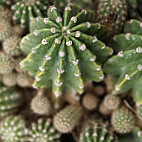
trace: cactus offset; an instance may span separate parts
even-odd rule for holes
[[[142,62],[141,58],[142,48],[142,23],[136,20],[132,20],[128,22],[127,23],[125,27],[125,33],[127,34],[121,34],[115,37],[111,44],[117,54],[118,55],[115,55],[108,60],[104,67],[104,70],[109,74],[113,76],[114,79],[116,76],[116,83],[114,93],[117,94],[125,91],[131,89],[133,89],[133,94],[134,100],[140,104],[142,104],[142,98],[141,94],[142,88],[141,86],[142,82],[141,77],[142,77],[141,73],[142,69]]]
[[[41,142],[39,141],[44,142],[59,142],[60,134],[61,133],[57,132],[52,124],[52,123],[51,119],[47,119],[45,122],[43,119],[39,119],[38,122],[39,123],[32,123],[32,127],[30,131],[29,129],[29,141],[32,142]]]
[[[79,93],[82,93],[84,89],[84,82],[89,81],[96,81],[98,82],[104,79],[104,75],[99,64],[97,64],[95,60],[99,61],[103,61],[112,53],[112,49],[108,47],[103,43],[96,38],[95,34],[102,37],[102,33],[99,33],[102,31],[103,27],[96,23],[91,23],[90,17],[91,19],[94,13],[89,11],[83,10],[78,13],[78,9],[70,3],[65,9],[63,19],[60,15],[56,7],[55,6],[51,6],[48,11],[48,18],[42,18],[34,19],[31,24],[31,29],[32,33],[28,35],[23,38],[21,44],[21,48],[25,53],[29,54],[21,63],[21,68],[36,77],[33,86],[35,88],[43,86],[48,86],[52,85],[52,90],[56,96],[60,96],[65,88],[69,88],[73,89]]]

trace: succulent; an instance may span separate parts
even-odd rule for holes
[[[12,113],[13,112],[17,109],[21,102],[21,94],[16,91],[12,88],[4,87],[0,87],[0,117],[2,117]]]
[[[43,0],[22,0],[18,1],[11,7],[14,13],[13,18],[14,22],[16,23],[20,23],[22,28],[26,29],[29,28],[30,21],[35,17],[44,16],[46,12],[47,8],[48,2]]]
[[[4,142],[26,142],[27,140],[27,132],[28,132],[26,127],[25,124],[25,123],[21,116],[9,116],[7,117],[3,120],[0,122],[0,132],[2,140],[4,140]]]
[[[87,93],[83,96],[82,101],[82,105],[88,110],[93,110],[97,108],[99,102],[99,98],[96,96],[94,96],[96,95],[91,93]]]
[[[37,94],[32,100],[31,104],[31,108],[35,114],[36,113],[42,115],[49,115],[51,112],[51,103],[47,97],[47,95],[46,97],[43,90],[39,90]]]
[[[68,133],[72,131],[79,121],[82,115],[82,109],[78,106],[72,106],[70,105],[66,107],[55,115],[54,118],[54,125],[57,130],[62,133]]]
[[[138,118],[141,120],[142,120],[142,105],[137,104],[136,106],[136,110]]]
[[[0,5],[5,6],[6,5],[10,5],[12,1],[10,0],[0,0]]]
[[[111,119],[111,122],[114,129],[117,133],[124,134],[131,132],[133,130],[135,123],[135,118],[133,114],[133,113],[124,106],[122,106],[122,107],[114,111],[113,111]]]
[[[93,35],[98,35],[98,37],[101,37],[105,34],[102,34],[103,27],[96,23],[90,23],[93,16],[94,15],[92,11],[88,11],[84,10],[78,12],[78,8],[77,8],[72,4],[68,4],[65,9],[63,19],[55,6],[51,6],[48,10],[48,18],[38,18],[34,19],[31,23],[31,30],[33,32],[24,37],[21,42],[21,48],[26,54],[30,54],[21,62],[21,68],[26,71],[31,75],[35,76],[35,81],[33,85],[34,88],[45,86],[52,86],[53,93],[57,96],[61,95],[63,90],[66,88],[72,89],[79,93],[83,93],[84,83],[87,81],[96,81],[98,82],[103,80],[104,76],[103,72],[102,72],[100,63],[106,59],[112,52],[112,49],[107,46],[99,40]],[[95,62],[98,60],[99,64]]]
[[[108,30],[110,35],[112,36],[120,32],[121,31],[123,26],[124,26],[127,16],[127,5],[125,1],[126,0],[101,0],[97,1],[99,2],[97,10],[97,18],[100,23],[106,25],[106,27]]]
[[[121,100],[118,96],[114,95],[110,94],[112,95],[106,95],[104,99],[104,103],[105,107],[106,107],[111,110],[113,110],[117,109],[120,105],[121,104]]]
[[[52,124],[52,123],[51,119],[47,119],[45,122],[43,119],[39,119],[38,122],[39,123],[32,123],[32,127],[30,131],[29,129],[29,137],[30,137],[29,141],[32,142],[41,142],[39,141],[44,142],[59,142],[60,134],[61,133],[57,132]]]
[[[142,88],[141,89],[142,79],[141,81],[142,74],[141,76],[142,66],[141,56],[142,50],[142,24],[140,21],[134,20],[130,20],[125,26],[125,34],[121,34],[117,36],[112,40],[111,44],[115,51],[116,55],[112,56],[107,62],[104,66],[104,68],[105,72],[116,78],[116,83],[115,88],[113,92],[114,94],[118,94],[127,90],[132,89],[133,89],[133,97],[136,102],[140,104],[142,104],[142,98],[141,94]]]

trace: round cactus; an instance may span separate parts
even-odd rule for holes
[[[116,109],[120,106],[121,102],[121,100],[118,96],[114,95],[107,95],[104,99],[104,103],[105,107],[106,107],[111,110],[115,110]]]
[[[0,52],[0,74],[6,74],[11,73],[14,68],[14,63],[12,58],[2,52]]]
[[[55,115],[54,118],[54,125],[57,130],[62,133],[68,133],[72,131],[79,121],[81,116],[82,116],[82,109],[78,106],[68,106],[66,107]]]
[[[11,33],[12,28],[9,22],[6,20],[2,18],[0,18],[0,22],[1,20],[0,25],[0,41],[5,39],[9,37]]]
[[[0,132],[2,140],[4,140],[4,142],[26,142],[27,140],[27,134],[28,132],[26,128],[24,120],[22,120],[21,116],[9,116],[7,117],[3,120],[0,122]]]
[[[32,127],[30,131],[29,129],[29,138],[30,136],[29,141],[32,142],[41,142],[39,141],[44,142],[58,142],[60,137],[60,133],[56,131],[53,125],[52,126],[52,122],[51,119],[47,119],[45,122],[43,119],[39,119],[38,122],[39,123],[32,123]]]
[[[43,91],[41,90],[42,91],[38,91],[38,93],[32,100],[31,104],[31,108],[35,114],[36,113],[42,115],[49,115],[51,112],[51,103],[48,98],[44,95]]]
[[[21,0],[17,2],[12,6],[12,9],[14,13],[13,19],[15,23],[21,23],[21,27],[24,28],[29,28],[30,21],[35,17],[44,16],[45,12],[46,13],[47,8],[46,4],[47,6],[47,1],[41,0]]]
[[[4,40],[3,45],[3,49],[5,52],[6,53],[11,56],[16,56],[20,55],[21,51],[20,53],[20,45],[19,44],[21,40],[21,38],[17,36],[10,36],[10,37]]]
[[[21,98],[21,94],[20,94],[13,89],[12,88],[0,87],[0,117],[6,116],[7,115],[13,112],[17,109],[20,104]]]
[[[131,132],[133,129],[135,124],[135,120],[134,116],[131,111],[127,109],[127,108],[123,106],[124,107],[122,107],[119,109],[115,110],[112,114],[111,122],[113,127],[115,131],[121,134],[123,134]]]
[[[21,48],[25,53],[29,54],[21,63],[21,68],[26,71],[28,71],[31,75],[35,76],[35,81],[33,85],[34,88],[52,85],[53,92],[56,96],[60,96],[62,94],[62,90],[66,88],[70,88],[78,92],[78,93],[82,93],[84,89],[84,82],[93,80],[98,82],[103,80],[104,76],[101,66],[94,60],[103,61],[112,53],[112,49],[108,47],[103,43],[97,39],[95,35],[102,36],[101,32],[103,28],[99,24],[95,23],[91,23],[90,17],[93,17],[94,13],[89,11],[83,10],[78,13],[78,9],[72,4],[68,4],[64,12],[64,17],[62,18],[59,13],[55,6],[51,6],[48,10],[48,18],[38,18],[34,19],[31,23],[31,31],[34,31],[30,34],[29,34],[23,38],[21,44]]]
[[[136,106],[136,110],[138,118],[141,120],[142,120],[142,105],[137,104]]]
[[[98,97],[93,94],[89,93],[88,93],[84,95],[82,101],[83,106],[88,110],[93,110],[97,108],[99,101]]]
[[[8,74],[3,75],[2,80],[3,84],[9,87],[12,87],[16,85],[17,84],[16,80],[17,76],[16,73],[13,72]]]
[[[120,32],[125,23],[127,15],[127,5],[125,1],[126,0],[99,0],[98,8],[97,13],[98,21],[102,24],[106,25],[108,29],[110,35],[112,36]]]
[[[141,86],[142,82],[141,78],[142,76],[141,72],[142,70],[142,59],[141,61],[142,55],[141,57],[142,49],[142,22],[135,20],[131,20],[125,25],[125,29],[124,30],[126,34],[121,34],[115,37],[114,38],[111,43],[112,46],[117,54],[111,57],[104,66],[104,68],[105,72],[113,76],[113,78],[116,78],[115,89],[113,92],[114,94],[118,94],[122,92],[125,92],[126,90],[133,89],[133,97],[136,103],[142,104],[142,94],[141,96],[142,88]]]
[[[98,142],[96,141],[101,142],[114,142],[115,140],[115,138],[113,132],[110,131],[107,127],[107,125],[102,125],[95,123],[94,124],[86,126],[85,129],[84,128],[80,135],[80,139],[79,142]]]
[[[99,107],[99,112],[104,115],[106,116],[111,114],[111,110],[106,107],[104,103],[104,101],[102,101]]]

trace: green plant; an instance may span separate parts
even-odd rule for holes
[[[75,127],[79,121],[82,115],[82,109],[78,106],[72,106],[70,105],[66,107],[55,115],[54,118],[54,125],[57,130],[62,133],[68,133],[72,131]]]
[[[140,21],[134,20],[130,20],[125,26],[125,34],[121,34],[117,36],[112,40],[111,44],[113,48],[117,54],[111,57],[104,66],[104,68],[105,72],[113,76],[113,78],[116,78],[116,82],[115,89],[113,92],[114,94],[118,94],[127,90],[132,89],[133,89],[133,97],[136,102],[140,104],[142,103],[141,91],[142,91],[141,85],[142,83],[141,77],[142,77],[141,73],[142,69],[142,62],[141,58],[142,48],[142,24]]]
[[[90,23],[93,16],[94,15],[92,11],[88,11],[84,10],[78,12],[78,8],[69,3],[65,9],[63,19],[55,6],[51,6],[48,10],[48,18],[42,18],[34,19],[31,23],[31,30],[33,32],[24,37],[21,42],[21,50],[28,54],[29,54],[21,63],[21,68],[26,71],[31,75],[35,76],[35,81],[33,85],[34,88],[45,86],[52,86],[53,93],[57,96],[61,95],[63,90],[69,88],[74,90],[79,93],[83,93],[84,83],[87,81],[98,81],[96,82],[103,81],[104,75],[101,69],[101,65],[99,63],[103,61],[112,53],[112,49],[107,46],[95,37],[95,33],[98,37],[102,37],[104,35],[103,28],[100,24],[96,23]]]
[[[46,10],[47,10],[47,6],[45,5],[49,5],[47,1],[41,0],[22,0],[18,1],[11,7],[14,13],[13,18],[13,19],[15,23],[20,23],[22,28],[26,29],[30,28],[29,27],[30,22],[34,17],[45,16]]]
[[[117,133],[124,134],[131,132],[133,130],[135,123],[135,118],[133,114],[133,113],[124,106],[122,106],[122,107],[114,111],[113,111],[111,119],[111,122],[114,129]]]
[[[30,136],[29,141],[32,142],[41,142],[39,141],[44,142],[59,142],[60,135],[59,131],[58,133],[57,131],[52,124],[51,118],[50,120],[49,117],[46,121],[42,119],[40,119],[39,118],[38,123],[32,123],[32,127],[30,131],[29,129],[29,138]]]
[[[4,140],[4,142],[27,142],[27,135],[28,131],[25,125],[25,123],[21,116],[9,116],[7,117],[3,120],[0,122],[0,132],[2,140]]]

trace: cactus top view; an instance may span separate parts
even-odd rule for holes
[[[104,76],[102,71],[101,66],[98,62],[102,62],[112,53],[112,49],[107,46],[96,37],[101,37],[105,34],[102,33],[103,28],[100,24],[96,23],[92,23],[91,17],[92,18],[94,14],[92,11],[81,10],[80,12],[73,4],[68,4],[66,8],[62,17],[55,6],[51,6],[48,10],[48,18],[38,18],[34,19],[31,23],[31,33],[24,37],[21,42],[21,50],[25,52],[28,56],[21,62],[21,68],[26,71],[31,75],[35,76],[35,81],[33,85],[36,88],[43,86],[48,86],[52,85],[53,92],[56,96],[60,96],[65,88],[69,88],[81,93],[83,92],[84,84],[87,81],[96,81],[98,82],[103,80]]]
[[[104,67],[105,71],[106,72],[111,75],[117,78],[116,81],[115,89],[113,93],[117,94],[121,92],[123,92],[130,89],[133,89],[133,96],[135,101],[141,104],[142,104],[142,98],[141,94],[142,90],[141,84],[142,86],[142,58],[141,60],[142,54],[141,56],[142,50],[142,22],[135,20],[130,20],[125,26],[125,33],[127,34],[121,34],[115,37],[114,38],[111,44],[117,54],[118,55],[115,55],[108,60]]]

